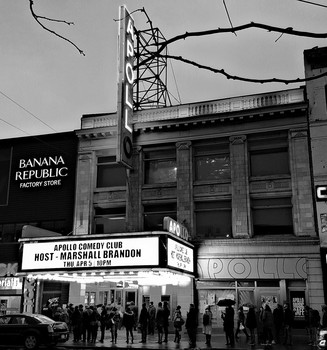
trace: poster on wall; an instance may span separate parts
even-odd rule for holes
[[[303,291],[290,291],[290,301],[291,305],[290,306],[294,313],[294,320],[297,321],[304,320],[305,299],[305,292]]]
[[[321,226],[321,233],[326,233],[327,231],[327,213],[322,213],[324,214],[320,214]]]

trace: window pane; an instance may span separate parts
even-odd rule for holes
[[[145,184],[154,184],[172,182],[176,182],[177,169],[176,160],[159,160],[155,161],[145,161]]]
[[[196,233],[197,237],[202,238],[210,238],[225,237],[232,234],[231,209],[231,205],[230,201],[224,201],[220,202],[196,203],[196,210],[195,214],[196,218]]]
[[[250,154],[251,173],[252,176],[263,176],[285,174],[290,174],[289,165],[289,161],[288,154],[287,150],[275,150],[277,151],[258,152],[254,152]]]
[[[115,208],[95,208],[95,234],[110,233],[120,233],[126,231],[126,207],[117,207]]]
[[[118,165],[109,164],[105,164],[103,165],[98,165],[97,170],[97,188],[108,187],[122,186],[126,186],[126,173],[125,168]]]
[[[172,204],[166,204],[161,206],[159,205],[148,206],[144,206],[144,230],[163,230],[163,223],[164,217],[168,216],[169,217],[175,220],[177,220],[177,208],[175,203],[170,203]]]
[[[230,179],[230,157],[227,155],[209,155],[207,156],[196,157],[195,162],[195,178],[197,181],[208,180],[213,180]]]
[[[290,199],[284,198],[278,199],[274,199],[252,200],[252,207],[253,229],[255,235],[268,234],[293,234],[293,227],[292,210],[291,203]],[[285,201],[288,201],[288,205],[286,205]]]

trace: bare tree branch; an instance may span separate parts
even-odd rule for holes
[[[167,55],[160,55],[160,57],[164,57],[168,59],[171,59],[183,62],[194,66],[198,68],[210,71],[214,73],[222,74],[228,79],[241,81],[255,83],[262,83],[260,84],[269,83],[284,83],[282,84],[300,83],[317,79],[323,77],[327,76],[327,72],[314,76],[307,78],[283,79],[278,78],[256,79],[243,77],[235,75],[228,74],[224,69],[217,69],[210,66],[206,66],[190,60],[186,59],[181,56]]]
[[[313,38],[327,38],[327,33],[317,33],[294,30],[292,27],[282,28],[268,25],[260,23],[250,22],[250,23],[231,28],[218,28],[210,30],[199,31],[193,32],[185,32],[184,34],[178,35],[172,38],[167,40],[161,44],[157,51],[150,53],[150,57],[147,58],[141,62],[140,62],[139,66],[147,64],[154,56],[158,56],[167,46],[177,41],[184,40],[189,37],[197,37],[206,36],[224,33],[231,33],[252,28],[256,28],[265,30],[269,32],[274,32],[286,34],[294,36],[306,37]]]
[[[85,54],[75,43],[63,36],[45,26],[40,20],[45,20],[50,22],[54,22],[63,23],[69,25],[74,25],[74,23],[63,20],[54,19],[42,16],[37,15],[34,10],[33,5],[34,5],[33,0],[29,0],[30,6],[30,11],[33,17],[36,21],[43,29],[60,38],[66,41],[75,47],[79,52],[81,54],[85,57]]]

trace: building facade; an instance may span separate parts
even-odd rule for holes
[[[82,128],[77,133],[79,137],[78,172],[74,225],[76,234],[109,234],[113,232],[132,232],[163,231],[163,217],[170,217],[185,226],[190,234],[191,242],[195,247],[196,273],[192,291],[187,300],[193,297],[202,313],[206,305],[212,304],[217,324],[221,324],[218,300],[226,297],[235,299],[237,305],[251,303],[259,307],[262,303],[269,303],[273,308],[288,300],[296,312],[296,318],[301,324],[305,304],[319,309],[324,300],[319,241],[315,224],[314,199],[312,189],[312,183],[309,132],[307,120],[308,106],[304,88],[295,89],[159,109],[141,111],[134,114],[134,138],[133,169],[127,169],[115,163],[116,139],[116,114],[86,115],[82,117]],[[180,303],[187,309],[186,303],[179,299],[186,294],[178,289],[174,291],[165,289],[166,297],[172,299],[171,308]],[[162,290],[148,291],[150,300],[159,301]],[[139,289],[135,301],[140,302],[145,294]]]
[[[18,240],[24,236],[36,236],[56,233],[65,235],[73,233],[73,220],[77,142],[77,138],[74,132],[10,139],[0,140],[0,252],[0,292],[1,312],[21,311],[29,302],[25,296],[25,292],[29,283],[24,277],[18,273],[21,260]],[[53,284],[44,283],[41,288],[42,292],[40,295],[51,298],[53,294],[59,293],[64,299],[68,299],[68,285],[59,283]],[[30,292],[30,299],[35,299],[33,282],[29,288]]]
[[[221,326],[219,300],[226,298],[235,299],[236,306],[252,304],[259,307],[267,303],[273,308],[288,301],[295,312],[297,324],[303,326],[305,304],[319,310],[325,301],[323,276],[324,262],[324,226],[326,218],[325,201],[318,203],[315,188],[326,185],[324,148],[325,142],[325,117],[321,95],[326,89],[325,79],[300,88],[140,111],[133,114],[133,141],[132,168],[127,168],[116,163],[117,137],[117,114],[92,114],[82,116],[81,129],[76,131],[78,142],[76,150],[76,179],[72,188],[74,208],[68,211],[72,228],[61,232],[56,226],[36,225],[63,235],[41,236],[34,229],[21,237],[22,255],[19,272],[24,280],[24,311],[39,311],[47,300],[58,297],[62,303],[85,304],[115,304],[123,308],[132,301],[138,308],[143,303],[166,301],[171,310],[181,304],[184,316],[190,303],[196,303],[201,316],[206,305],[211,305],[216,325]],[[48,208],[45,218],[50,221],[55,209],[47,203],[35,203],[42,190],[35,184],[27,194],[26,200],[34,200],[32,208]],[[24,177],[32,176],[32,161],[26,160],[18,164],[27,169],[16,169],[13,173],[22,172],[19,188],[28,182]],[[30,214],[19,222],[32,225],[42,219]],[[306,73],[310,75],[314,69],[307,53]],[[44,197],[58,204],[62,199],[50,196],[49,187]],[[8,193],[2,189],[1,196],[3,204]],[[10,178],[7,188],[17,181]],[[10,158],[3,156],[3,162],[10,162]]]

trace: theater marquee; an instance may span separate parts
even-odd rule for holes
[[[137,266],[158,266],[159,262],[159,237],[136,237],[133,238],[95,239],[91,240],[73,240],[25,243],[22,251],[22,262],[21,271],[27,271],[64,270],[90,268],[111,268]]]

